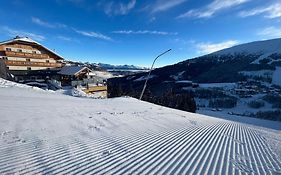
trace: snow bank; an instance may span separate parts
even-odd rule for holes
[[[18,88],[22,88],[34,90],[39,91],[46,91],[37,87],[30,86],[25,84],[16,83],[11,81],[6,80],[2,78],[0,78],[0,88],[11,88],[15,87]]]

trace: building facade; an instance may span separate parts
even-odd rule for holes
[[[63,66],[62,62],[64,58],[53,51],[45,47],[39,43],[29,38],[25,37],[17,37],[8,41],[0,42],[0,58],[6,69],[6,71],[16,77],[20,77],[22,75],[27,75],[29,72],[36,71],[48,70],[60,68]]]

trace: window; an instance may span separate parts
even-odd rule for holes
[[[22,52],[22,49],[17,49],[18,52]]]
[[[12,51],[11,48],[6,48],[6,51]]]
[[[27,62],[30,62],[30,59],[26,59]]]
[[[33,54],[36,54],[36,51],[32,51]]]
[[[49,63],[49,60],[46,60],[46,63]]]
[[[31,70],[31,67],[27,67],[27,70]]]

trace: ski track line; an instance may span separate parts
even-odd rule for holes
[[[276,172],[278,168],[279,172],[280,170],[280,168],[278,164],[280,164],[281,163],[277,160],[272,160],[272,159],[274,156],[275,155],[271,152],[267,152],[268,149],[269,151],[268,145],[264,144],[264,141],[263,143],[262,138],[253,131],[249,133],[252,135],[253,139],[254,142],[258,149],[260,154],[263,161],[262,165],[261,163],[262,168],[266,171],[267,174]],[[271,164],[276,162],[276,168]]]
[[[41,154],[43,151],[48,150],[48,152],[43,152],[48,155],[49,151],[50,153],[54,153],[54,150],[53,150],[55,147],[55,152],[59,153],[65,149],[66,149],[67,146],[64,145],[70,145],[74,146],[77,145],[77,147],[81,146],[76,144],[78,144],[77,141],[79,140],[75,139],[71,139],[73,140],[68,139],[67,137],[66,141],[61,144],[63,142],[59,142],[56,140],[55,139],[54,143],[61,143],[58,145],[59,144],[55,144],[54,148],[53,146],[51,151],[49,148],[41,149],[43,148],[38,149],[37,150],[32,152],[33,149],[34,151],[34,145],[35,143],[40,144],[44,142],[40,141],[36,142],[33,143],[30,143],[27,148],[31,149],[29,150],[31,151],[29,152],[33,154],[23,154],[25,152],[19,152],[20,155],[21,153],[21,157],[17,157],[17,158],[16,162],[13,157],[9,156],[8,159],[4,159],[1,163],[8,164],[6,163],[12,160],[13,163],[10,163],[9,166],[11,166],[17,162],[22,163],[21,161],[25,160],[30,157],[34,157],[34,155],[40,155],[45,157],[47,157],[43,155],[45,154]],[[102,137],[97,140],[95,140],[95,143],[99,143],[99,142],[104,140],[106,139]],[[33,159],[39,158],[41,157],[36,157]],[[4,165],[2,164],[0,164],[0,167]],[[73,143],[70,143],[71,140]],[[37,145],[38,147],[40,146],[38,145]],[[46,146],[44,145],[43,145],[41,146]],[[75,142],[73,142],[74,140]],[[20,147],[19,145],[18,147]],[[19,150],[18,148],[17,150]]]
[[[251,132],[247,132],[249,139],[249,144],[252,146],[254,154],[253,156],[255,164],[255,166],[259,174],[268,174],[271,172],[266,172],[266,171],[263,166],[264,163],[265,165],[265,161],[263,157],[263,153],[262,155],[260,148],[259,150],[259,145],[256,144],[255,139],[254,137],[253,139],[253,134]]]
[[[165,148],[168,147],[168,151],[174,146],[170,144],[176,143],[175,148],[178,144],[178,142],[182,142],[183,139],[187,139],[185,137],[181,137],[183,138],[172,140],[173,141],[166,143],[168,144],[159,145],[160,147],[157,146],[157,149],[149,150],[146,151],[146,152],[143,152],[132,159],[133,160],[127,161],[126,165],[124,165],[122,166],[127,168],[123,169],[125,168],[119,168],[117,165],[116,168],[120,169],[109,173],[112,174],[121,174],[129,170],[133,172],[136,171],[137,168],[139,173],[141,174],[140,169],[139,167],[146,168],[142,165],[146,163],[149,165],[152,165],[152,160],[154,160],[158,157],[164,154],[165,156],[169,155],[169,154]],[[193,131],[201,130],[204,128],[196,128],[190,133],[191,134],[186,136],[190,137],[193,136],[195,132]],[[147,151],[149,152],[147,153],[146,153]],[[145,158],[149,157],[148,158],[148,159]],[[186,135],[185,133],[184,136]],[[119,172],[120,171],[122,172]]]
[[[277,171],[281,172],[281,161],[277,158],[275,153],[271,149],[269,145],[267,144],[267,140],[263,137],[257,132],[254,130],[253,129],[252,133],[258,143],[260,147],[260,148],[264,148],[265,149],[261,149],[261,150],[267,159],[268,160],[268,164],[267,165],[269,164],[270,167],[268,168],[272,168],[276,170],[273,171]]]
[[[188,159],[188,163],[184,164],[184,165],[180,170],[178,173],[179,174],[193,174],[194,170],[198,167],[200,163],[200,159],[201,159],[204,153],[207,149],[210,149],[209,146],[212,142],[217,141],[217,140],[220,135],[220,133],[224,131],[226,126],[225,122],[224,124],[220,124],[219,127],[216,128],[209,133],[208,132],[208,137],[202,142],[198,146],[195,150],[197,151],[193,152],[193,156]]]
[[[180,167],[176,168],[176,167],[172,170],[171,174],[182,174],[182,171],[186,170],[184,169],[189,169],[190,166],[192,161],[197,158],[195,155],[198,155],[199,151],[201,151],[203,144],[205,147],[205,145],[211,138],[215,137],[214,132],[217,131],[218,128],[222,128],[224,126],[220,124],[219,124],[212,128],[204,135],[205,136],[199,138],[197,144],[193,144],[190,148],[186,153],[185,157],[183,157],[182,164],[178,165]]]
[[[47,159],[48,164],[55,163],[52,161],[58,162],[56,163],[60,163],[59,160],[66,160],[63,158],[66,158],[67,155],[64,155],[66,157],[61,156],[60,155],[59,159],[54,159],[54,155],[50,154],[51,157],[52,155],[52,158],[49,162]],[[84,145],[81,145],[81,144],[82,143],[78,143],[76,144],[80,144],[80,145],[75,146],[77,147],[77,149],[81,152],[77,152],[77,155],[82,154],[80,153],[84,150],[81,148],[86,148],[82,146]],[[102,149],[106,144],[103,144],[99,147]],[[74,141],[80,142],[80,140],[76,140]],[[94,141],[91,143],[95,143],[95,141]],[[74,152],[71,154],[75,154],[75,152]],[[109,141],[108,141],[109,143],[111,142]],[[70,157],[69,157],[67,158],[72,158]],[[29,168],[34,168],[32,167],[31,167]],[[41,166],[45,166],[43,165],[42,165]],[[74,148],[73,150],[75,150]],[[39,164],[40,165],[40,161]]]
[[[173,160],[176,156],[177,155],[181,155],[184,150],[184,148],[188,142],[191,138],[196,136],[195,132],[194,132],[187,136],[188,137],[181,138],[180,143],[176,143],[178,144],[174,146],[170,146],[167,150],[163,151],[158,154],[154,155],[153,160],[153,161],[146,162],[146,166],[143,166],[141,170],[142,171],[138,170],[139,173],[148,174],[159,174],[154,171],[156,171],[162,169],[166,166],[167,166],[168,161],[172,162],[172,158]],[[203,128],[201,128],[198,132],[203,132]],[[149,166],[153,164],[154,166]]]
[[[226,160],[222,160],[224,161],[223,164],[227,164],[223,167],[225,167],[224,169],[224,173],[221,174],[233,174],[233,168],[231,162],[231,158],[233,155],[234,148],[233,137],[235,135],[236,131],[236,123],[234,123],[232,129],[231,133],[230,135],[226,135],[226,136],[229,140],[227,150],[226,149],[227,153],[227,154],[225,158]],[[218,173],[216,169],[215,174],[217,174]],[[226,163],[224,162],[226,161]]]
[[[187,162],[190,161],[190,160],[194,154],[196,149],[197,151],[198,149],[198,147],[192,148],[195,149],[191,151],[193,152],[189,152],[192,150],[187,150],[184,156],[181,161],[182,163],[181,167],[177,167],[170,170],[169,174],[173,174],[174,173],[179,174],[180,171],[184,171],[184,169],[187,169]],[[203,146],[205,142],[201,143],[198,144],[203,144]],[[201,140],[206,139],[207,141],[207,138],[204,138]],[[210,136],[207,137],[210,138]],[[184,160],[184,164],[183,162]]]
[[[221,174],[226,174],[227,170],[226,172],[227,167],[229,164],[229,160],[227,156],[229,152],[228,148],[230,147],[231,140],[229,136],[233,134],[235,128],[233,123],[231,123],[228,128],[228,130],[224,133],[222,133],[223,138],[224,140],[220,143],[220,147],[217,149],[213,159],[214,159],[217,161],[213,161],[207,165],[209,170],[204,173],[205,175],[209,174],[212,175]],[[210,162],[212,159],[209,159]],[[223,173],[222,172],[225,170],[225,172]],[[203,173],[202,171],[201,173]]]
[[[117,174],[189,174],[208,175],[227,174],[234,175],[253,174],[262,175],[267,174],[272,175],[279,174],[281,170],[281,162],[269,145],[266,138],[258,131],[246,125],[233,122],[223,121],[211,122],[208,124],[190,124],[189,119],[181,123],[172,128],[168,128],[160,123],[155,130],[145,130],[145,128],[134,129],[125,127],[109,136],[110,135],[87,130],[81,127],[73,128],[73,134],[63,136],[49,140],[41,140],[38,138],[31,138],[32,142],[26,143],[19,145],[16,143],[0,147],[0,174]]]
[[[113,149],[112,154],[118,154],[116,153],[120,154],[118,153],[122,154],[126,154],[128,152],[124,153],[124,149],[128,149],[126,147],[125,148],[123,144],[122,147],[123,148],[117,148],[119,149],[115,148]],[[80,162],[80,165],[89,167],[90,166],[89,164],[89,160],[86,158],[88,157],[84,158],[83,159],[82,165]],[[79,168],[75,167],[72,166],[69,170],[71,173],[74,173],[74,171],[78,171]],[[104,163],[102,162],[106,160],[109,158],[104,158],[103,160],[102,156],[99,160],[98,158],[99,162]],[[151,139],[150,137],[146,137],[142,140],[145,141]],[[133,145],[136,143],[132,143],[130,142],[129,141],[128,146]],[[107,157],[112,157],[112,155],[107,155],[109,156],[104,156]],[[140,141],[140,139],[137,139],[137,141]],[[127,142],[122,142],[125,143],[127,144]],[[158,137],[160,136],[162,135],[158,135]],[[73,172],[70,171],[74,170],[73,171]],[[83,168],[85,169],[84,166]],[[66,173],[68,172],[63,172]],[[157,137],[156,135],[155,137]],[[63,171],[62,169],[61,171]]]
[[[43,150],[41,151],[40,149],[36,149],[37,150],[36,154],[39,155],[40,155],[39,153],[43,151],[45,150]],[[63,150],[64,148],[65,150],[65,146],[57,146],[56,144],[57,147]],[[53,150],[49,150],[48,148],[48,151],[52,153]],[[26,158],[24,154],[22,157],[25,158]],[[65,143],[63,144],[69,144],[69,142]],[[79,148],[79,145],[76,146]],[[32,145],[32,149],[34,149],[33,147]],[[42,156],[45,156],[43,155],[45,154],[41,155]],[[74,140],[77,141],[77,139]],[[58,143],[57,141],[56,143]],[[24,158],[23,160],[25,160]],[[99,137],[99,139],[100,139],[100,138]],[[59,141],[59,143],[60,143],[60,142]],[[33,156],[34,156],[34,155],[33,154]],[[7,163],[7,162],[6,161],[6,163]],[[21,162],[20,161],[20,163],[21,163]]]
[[[178,148],[174,151],[172,149],[172,152],[168,154],[163,154],[165,155],[161,157],[156,159],[154,162],[158,162],[158,166],[151,167],[150,166],[150,171],[146,173],[149,173],[153,171],[153,169],[160,170],[160,169],[164,170],[167,167],[171,166],[171,164],[173,164],[177,161],[178,157],[179,156],[183,154],[185,150],[184,148],[187,148],[190,143],[204,133],[209,126],[205,126],[205,127],[200,129],[198,132],[194,132],[187,136],[184,141],[183,144],[180,145],[180,144],[176,147],[174,148]],[[162,174],[164,173],[160,173],[154,172],[151,174]],[[148,167],[149,169],[149,165],[148,163],[146,167]],[[161,163],[161,167],[160,165]]]
[[[70,161],[71,162],[77,162],[78,164],[82,163],[77,161],[80,160],[80,159],[84,161],[85,161],[84,158],[87,160],[85,156],[86,156],[91,160],[93,159],[93,155],[86,151],[83,151],[82,155],[80,152],[79,152],[73,156],[77,155],[74,160],[72,157],[67,157],[67,160],[63,159],[65,163],[63,164],[66,165],[72,165],[68,162]],[[60,169],[60,167],[59,167],[55,169],[53,169],[51,170],[53,171],[57,169]],[[55,167],[54,165],[51,167]],[[145,136],[144,136],[145,138],[147,137]],[[81,149],[80,147],[79,151]],[[123,149],[121,148],[120,148],[121,150]],[[56,163],[59,164],[59,162]],[[63,167],[65,167],[64,165]]]
[[[163,173],[164,174],[176,174],[175,171],[180,169],[180,167],[184,166],[184,162],[186,161],[188,155],[190,155],[190,151],[191,152],[198,147],[199,144],[207,137],[209,137],[208,133],[214,129],[215,128],[219,127],[221,125],[215,124],[217,125],[210,125],[210,126],[206,128],[205,132],[201,133],[203,134],[197,133],[196,132],[196,137],[189,141],[185,147],[186,149],[183,153],[182,155],[178,155],[175,162],[168,167]]]
[[[129,156],[131,156],[135,154],[133,153],[140,152],[144,149],[145,150],[149,148],[154,146],[156,143],[161,142],[169,137],[171,137],[176,134],[184,132],[186,132],[186,128],[184,128],[179,131],[176,132],[172,132],[162,138],[157,138],[157,139],[153,141],[155,142],[151,144],[151,140],[149,140],[145,143],[137,143],[137,145],[132,145],[134,149],[131,149],[134,151],[131,151]],[[113,165],[116,163],[120,163],[119,159],[120,159],[122,164],[122,159],[124,162],[124,158],[128,157],[127,155],[123,153],[124,154],[119,155],[116,157],[114,157],[114,155],[109,159],[105,162],[101,162],[101,164],[96,164],[96,165],[91,167],[91,169],[87,170],[86,169],[86,173],[92,172],[91,173],[97,174],[97,171],[104,169],[106,165],[108,166]],[[81,173],[83,172],[78,172]],[[84,171],[83,173],[85,173]],[[134,148],[135,147],[137,148]],[[118,160],[115,160],[116,159]],[[107,165],[108,164],[110,165]],[[93,171],[94,170],[96,171]]]
[[[149,167],[145,167],[148,169],[145,169],[144,174],[151,173],[151,171]],[[160,169],[160,168],[159,167],[159,169]],[[150,170],[150,171],[149,172],[149,170]]]
[[[212,168],[215,167],[217,166],[215,165],[219,162],[219,158],[218,155],[222,155],[219,153],[223,151],[222,147],[226,147],[225,146],[226,137],[221,133],[219,135],[219,141],[215,142],[215,140],[212,144],[212,149],[209,149],[206,155],[203,156],[204,158],[203,162],[199,163],[201,164],[199,168],[193,173],[196,174],[203,174],[207,172],[212,172]],[[230,131],[232,124],[233,123],[229,123],[224,133],[225,134],[226,134]],[[214,160],[216,161],[211,161]]]

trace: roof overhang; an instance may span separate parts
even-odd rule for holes
[[[38,42],[31,39],[27,37],[16,37],[16,38],[9,40],[1,42],[0,41],[0,45],[12,43],[16,42],[21,43],[27,44],[25,43],[36,45],[41,47],[45,49],[55,55],[59,58],[63,60],[64,58],[60,55],[54,51],[44,46]]]

